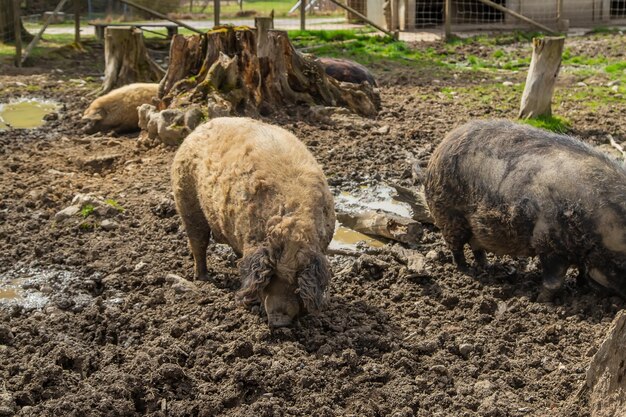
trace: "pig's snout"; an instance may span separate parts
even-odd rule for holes
[[[294,318],[285,314],[279,313],[273,314],[268,314],[268,325],[272,328],[284,327],[289,326],[292,322]]]
[[[92,134],[97,132],[100,131],[100,121],[85,117],[81,119],[83,123],[83,128],[84,133],[88,134]]]
[[[294,319],[300,312],[300,302],[294,288],[290,285],[286,285],[279,280],[274,280],[268,286],[264,295],[264,305],[268,318],[268,325],[271,327],[282,327],[290,325]]]

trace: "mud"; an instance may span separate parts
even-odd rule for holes
[[[0,288],[18,291],[21,297],[39,293],[46,302],[34,308],[20,302],[0,302],[0,415],[35,416],[297,416],[587,416],[588,408],[582,387],[587,366],[617,311],[626,307],[623,300],[575,286],[573,270],[563,293],[553,304],[537,303],[541,277],[533,261],[490,257],[493,266],[485,272],[468,276],[456,270],[438,231],[429,225],[422,240],[411,245],[427,262],[428,275],[414,275],[389,252],[354,257],[331,256],[333,275],[327,309],[317,317],[302,317],[293,327],[270,332],[259,308],[245,309],[234,300],[238,282],[235,254],[226,245],[209,245],[210,282],[191,282],[193,262],[170,193],[169,168],[175,149],[143,146],[134,136],[83,135],[79,129],[79,117],[90,101],[85,94],[97,88],[92,68],[72,57],[61,72],[42,69],[0,77],[3,99],[34,96],[25,86],[38,85],[37,96],[52,99],[65,106],[57,118],[36,129],[0,131]],[[484,101],[465,93],[451,97],[442,93],[444,87],[454,89],[502,82],[494,72],[414,70],[404,64],[380,63],[372,69],[381,83],[383,110],[377,118],[328,124],[303,121],[292,111],[265,120],[282,125],[302,138],[322,164],[336,195],[391,182],[410,185],[410,158],[425,161],[446,132],[473,117],[516,117],[518,99],[502,93]],[[625,142],[624,100],[593,110],[580,101],[563,98],[555,111],[573,121],[574,133],[595,146],[607,143],[606,134]],[[90,193],[115,201],[125,209],[114,219],[119,227],[106,231],[97,217],[86,216],[92,227],[84,227],[82,221],[55,222],[55,214],[70,205],[76,194]],[[606,35],[593,45],[601,53],[623,37]],[[110,164],[92,166],[80,161],[113,154]],[[562,79],[556,91],[573,88],[578,79]],[[518,83],[524,74],[505,74]],[[528,44],[510,46],[527,52]]]

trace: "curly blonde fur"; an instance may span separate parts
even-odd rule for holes
[[[323,303],[325,289],[330,277],[330,271],[324,253],[333,236],[335,221],[333,198],[321,169],[309,151],[295,136],[284,129],[247,118],[218,118],[198,127],[186,139],[176,154],[172,168],[172,182],[177,207],[185,225],[196,264],[196,277],[206,280],[205,254],[210,232],[217,242],[229,244],[242,259],[239,266],[242,279],[241,299],[246,302],[261,299],[268,309],[268,297],[279,300],[278,305],[293,292],[309,312],[318,311]]]

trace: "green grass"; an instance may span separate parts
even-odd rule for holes
[[[607,65],[604,69],[607,73],[612,74],[617,74],[621,73],[621,75],[626,75],[626,62],[622,61]]]
[[[88,217],[90,215],[94,212],[95,209],[93,205],[88,204],[83,207],[82,208],[79,213],[84,218]]]
[[[112,199],[107,199],[104,203],[114,208],[119,212],[124,212],[125,210],[126,209],[122,206],[116,201]]]
[[[541,117],[526,119],[521,119],[520,122],[539,128],[543,129],[557,133],[567,133],[571,128],[571,123],[567,119],[557,116],[539,116]]]
[[[71,47],[74,43],[74,34],[44,34],[44,36],[31,51],[29,58],[34,58],[48,57],[51,53],[62,52],[62,47]],[[0,42],[0,61],[12,61],[15,56],[15,46],[12,44],[7,44]],[[29,43],[25,42],[23,45],[22,50],[24,51]]]

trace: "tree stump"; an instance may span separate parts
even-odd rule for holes
[[[626,416],[626,349],[626,311],[622,311],[617,314],[610,327],[606,338],[592,359],[586,375],[586,385],[590,392],[589,404],[592,417]]]
[[[159,92],[160,103],[156,107],[144,106],[140,111],[140,126],[149,132],[150,137],[167,135],[170,143],[172,133],[178,132],[180,140],[196,127],[183,122],[188,119],[198,121],[197,117],[189,118],[185,116],[192,108],[202,112],[202,119],[231,115],[243,115],[250,116],[267,115],[290,106],[302,106],[309,107],[317,105],[346,107],[354,112],[364,116],[376,115],[380,105],[378,90],[368,84],[341,83],[326,75],[323,67],[313,56],[300,54],[295,50],[284,31],[268,30],[262,54],[258,54],[256,31],[246,27],[218,27],[204,34],[189,36],[175,35],[170,45],[170,65],[161,82]],[[167,126],[161,114],[167,110],[167,118],[174,123],[162,134],[156,126]],[[172,116],[171,112],[178,112],[178,116]]]
[[[143,40],[143,36],[141,30],[130,27],[107,27],[105,30],[105,77],[102,88],[98,94],[105,94],[114,89],[131,83],[140,82],[159,82],[164,75],[164,71],[149,56]]]
[[[533,38],[533,53],[520,108],[519,118],[532,118],[551,115],[551,104],[556,78],[560,69],[561,61],[565,37]]]

